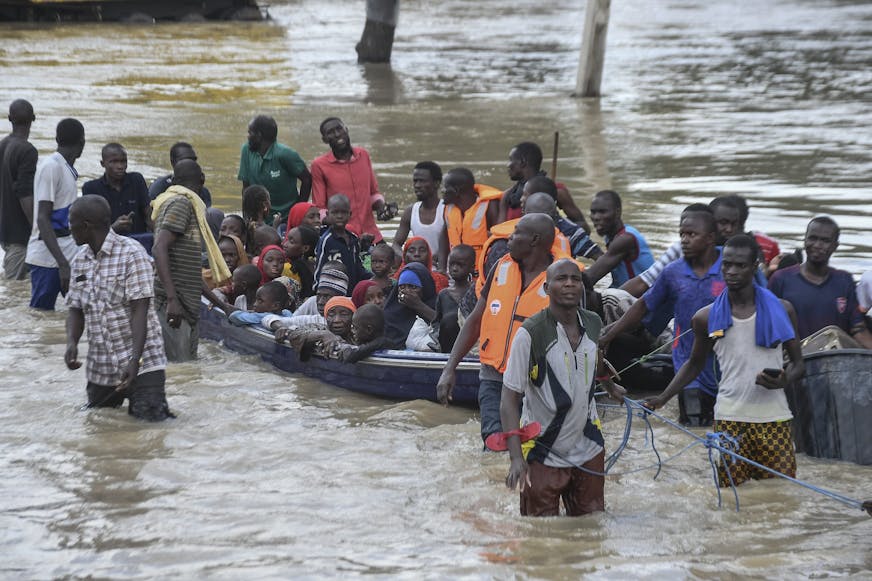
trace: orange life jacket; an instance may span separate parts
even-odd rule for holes
[[[525,320],[548,306],[549,300],[544,288],[546,274],[544,270],[522,290],[522,274],[518,263],[507,254],[498,261],[495,265],[480,328],[480,343],[479,358],[481,363],[494,367],[502,374],[505,370],[512,340],[517,330]],[[553,259],[569,258],[569,254],[553,253]]]
[[[483,246],[480,254],[477,258],[476,266],[478,274],[476,281],[476,295],[480,296],[482,290],[488,273],[484,271],[488,252],[492,244],[499,240],[506,239],[511,235],[521,218],[517,218],[496,225],[491,228],[491,235],[487,240]],[[571,256],[570,244],[567,238],[555,226],[555,236],[551,251],[552,256]]]
[[[474,204],[463,213],[455,204],[447,204],[444,209],[444,215],[450,248],[452,248],[460,244],[466,244],[473,247],[476,252],[476,264],[482,247],[488,238],[487,212],[490,201],[499,199],[503,192],[487,185],[475,184],[474,188],[478,196]]]

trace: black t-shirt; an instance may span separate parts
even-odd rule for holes
[[[120,191],[113,189],[109,184],[105,175],[100,178],[86,182],[83,186],[82,191],[83,195],[98,195],[107,200],[111,209],[111,221],[113,222],[121,216],[132,212],[134,215],[132,228],[130,233],[143,233],[147,231],[146,218],[150,203],[146,182],[141,174],[134,172],[128,172],[124,177]]]
[[[0,142],[0,242],[8,244],[27,244],[32,230],[32,225],[21,206],[20,198],[33,197],[33,185],[38,156],[37,151],[27,140],[10,134]]]

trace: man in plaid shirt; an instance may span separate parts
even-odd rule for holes
[[[164,391],[166,359],[160,326],[152,304],[154,272],[151,260],[142,246],[134,240],[115,234],[110,228],[111,211],[106,199],[90,194],[79,199],[71,207],[69,216],[71,233],[77,245],[83,245],[72,262],[70,288],[67,298],[68,307],[66,364],[69,369],[79,369],[78,343],[86,327],[88,332],[88,349],[86,370],[89,407],[120,407],[125,397],[129,399],[128,414],[151,421],[160,421],[173,416],[169,410]]]

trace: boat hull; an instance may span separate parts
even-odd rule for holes
[[[839,349],[812,353],[804,356],[806,375],[788,391],[794,415],[793,430],[797,450],[814,457],[838,459],[865,465],[872,465],[872,351],[860,349]]]
[[[348,390],[394,400],[409,400],[420,399],[436,401],[436,385],[447,360],[447,355],[398,351],[381,351],[360,362],[353,364],[313,357],[302,362],[298,353],[288,345],[279,343],[265,330],[247,326],[242,327],[231,324],[219,309],[210,309],[204,304],[201,308],[200,337],[221,342],[226,348],[242,354],[257,355],[280,370],[291,373],[299,373]],[[456,386],[453,393],[453,404],[477,408],[479,363],[472,361],[463,361],[458,368]]]

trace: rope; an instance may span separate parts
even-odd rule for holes
[[[616,375],[619,376],[630,369],[645,362],[670,343],[664,343],[650,352],[642,356],[626,367],[617,372]],[[691,327],[672,339],[673,343],[688,333],[692,332],[692,328]]]
[[[705,439],[689,430],[642,405],[639,401],[624,397],[626,403],[640,409],[667,424],[689,435],[698,443],[705,445],[709,450],[709,458],[713,465],[715,484],[718,488],[719,508],[721,504],[720,486],[718,486],[716,466],[713,451],[730,456],[733,463],[738,460],[825,496],[850,507],[862,510],[867,510],[863,502],[800,480],[780,472],[749,459],[728,448],[727,446],[734,446],[738,449],[738,443],[734,438],[718,432],[708,433]],[[737,511],[739,507],[739,502],[736,487],[729,470],[726,470],[735,498]],[[726,447],[721,441],[724,436],[729,439]]]

